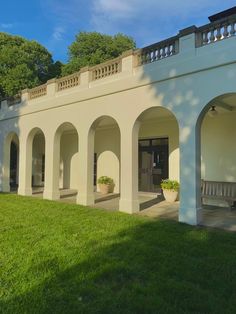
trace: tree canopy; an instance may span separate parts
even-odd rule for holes
[[[67,75],[80,70],[83,67],[88,66],[92,66],[117,57],[123,52],[136,47],[135,41],[131,37],[121,34],[120,33],[114,36],[107,35],[96,32],[80,32],[76,37],[75,41],[69,46],[69,62],[62,67],[62,75]]]
[[[21,90],[25,88],[31,88],[44,83],[49,79],[60,74],[61,66],[60,62],[54,63],[51,55],[47,50],[47,49],[35,41],[30,41],[18,36],[14,36],[9,34],[0,32],[0,99],[16,95]]]

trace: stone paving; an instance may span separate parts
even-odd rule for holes
[[[171,203],[166,202],[161,195],[159,195],[148,193],[139,193],[140,211],[137,215],[143,216],[147,216],[156,219],[169,219],[178,221],[179,202]],[[229,210],[228,208],[217,207],[213,206],[204,206],[202,211],[202,215],[203,219],[200,225],[204,226],[217,228],[224,229],[230,231],[236,231],[236,209]],[[106,196],[102,195],[95,191],[95,204],[92,206],[96,208],[101,208],[114,211],[118,210],[119,204],[119,194],[110,194]],[[76,194],[77,194],[75,190],[60,190],[61,195],[60,202],[72,203],[76,203]],[[38,189],[33,191],[33,196],[42,198],[42,189]]]

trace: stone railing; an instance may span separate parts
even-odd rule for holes
[[[47,93],[47,84],[43,84],[45,85],[41,85],[37,87],[33,88],[29,90],[29,99],[33,99],[38,98],[42,96],[45,96]]]
[[[175,36],[163,41],[154,44],[141,49],[140,50],[138,56],[139,60],[138,61],[138,65],[141,65],[154,62],[174,55],[178,53],[179,51],[179,40],[178,36]]]
[[[132,70],[139,66],[152,63],[156,61],[165,59],[175,55],[187,52],[194,52],[194,49],[232,37],[236,35],[236,13],[226,18],[223,18],[200,27],[192,26],[179,31],[178,35],[175,36],[135,51],[127,51],[117,58],[92,67],[86,67],[71,75],[57,79],[53,79],[42,85],[31,89],[22,91],[22,103],[24,103],[28,100],[32,100],[46,95],[50,97],[54,96],[57,93],[77,86],[89,88],[94,86],[90,83],[101,79],[115,75],[121,72],[133,74],[136,72]],[[16,97],[2,101],[2,109],[20,103],[20,98]]]
[[[77,86],[80,84],[80,74],[81,73],[77,72],[73,74],[65,77],[59,78],[61,79],[56,80],[57,84],[57,91],[63,91],[63,90]]]
[[[11,106],[19,104],[21,101],[21,95],[15,95],[17,96],[10,97],[6,99],[7,101],[7,103],[8,107],[12,107]]]
[[[91,68],[90,71],[92,72],[91,79],[92,81],[104,78],[118,73],[122,71],[122,59],[120,58],[116,59],[114,59],[110,61],[100,64]]]
[[[232,16],[220,20],[215,22],[213,22],[198,28],[197,30],[196,43],[196,47],[200,47],[218,41],[234,36],[235,36],[236,32],[236,15],[232,15]]]

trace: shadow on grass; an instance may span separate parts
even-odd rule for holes
[[[236,234],[220,232],[210,232],[204,229],[190,227],[173,222],[144,220],[145,222],[135,227],[123,231],[109,240],[110,245],[102,246],[97,239],[87,240],[88,254],[85,260],[80,260],[80,251],[77,252],[78,258],[73,261],[74,265],[67,269],[61,269],[58,257],[43,260],[40,264],[35,263],[28,271],[30,277],[49,270],[50,275],[48,279],[36,286],[32,286],[30,290],[4,302],[0,301],[0,312],[5,313],[129,313],[235,313],[236,301]]]

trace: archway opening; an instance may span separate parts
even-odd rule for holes
[[[112,206],[117,209],[119,205],[118,204],[118,198],[120,191],[120,130],[116,120],[109,116],[104,116],[97,119],[93,124],[90,131],[94,133],[94,161],[93,182],[95,194],[95,201],[98,205],[96,206],[102,207],[107,200],[114,199]],[[98,182],[100,178],[105,176],[110,178],[113,180],[113,184],[109,190],[109,194],[102,194],[101,186]]]
[[[32,189],[33,193],[40,192],[44,191],[45,173],[45,137],[43,132],[39,129],[35,130],[35,131],[33,135],[32,146]]]
[[[17,135],[15,134],[14,133],[10,142],[10,165],[9,180],[10,190],[12,191],[16,191],[18,187],[19,179],[19,140]]]
[[[78,149],[78,142],[79,140],[78,133],[74,125],[68,122],[67,122],[62,125],[58,128],[57,134],[59,137],[60,144],[60,149],[59,156],[60,154],[59,177],[59,188],[61,191],[61,195],[65,197],[65,196],[77,193],[78,187],[78,176],[79,178],[78,163],[79,156]]]
[[[201,193],[203,212],[203,223],[209,225],[218,225],[236,223],[236,214],[234,218],[232,214],[236,204],[236,147],[235,143],[236,133],[236,94],[225,94],[214,99],[204,108],[199,120],[200,124],[199,133],[200,131],[201,145]]]
[[[139,123],[138,134],[138,186],[140,205],[140,209],[145,209],[163,200],[162,196],[161,185],[162,180],[169,179],[179,181],[179,130],[178,123],[173,113],[168,109],[161,107],[153,107],[146,110],[138,117],[136,123]],[[178,214],[176,209],[178,206],[178,201],[175,205],[176,216]]]

